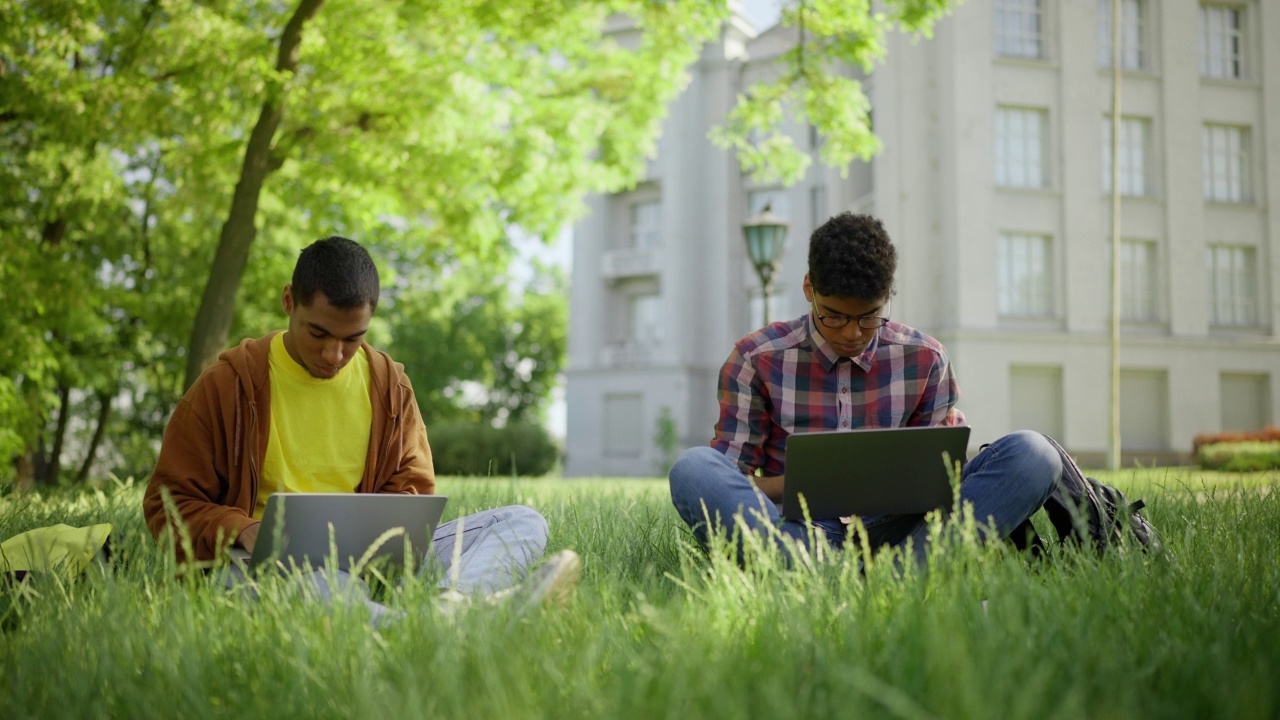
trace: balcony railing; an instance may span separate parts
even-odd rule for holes
[[[657,354],[650,345],[644,345],[631,341],[604,346],[600,350],[600,359],[602,367],[609,368],[642,367],[654,364],[657,360]]]
[[[661,247],[651,247],[637,248],[633,247],[607,250],[602,257],[600,273],[602,277],[608,280],[615,280],[632,277],[658,275],[661,269]]]

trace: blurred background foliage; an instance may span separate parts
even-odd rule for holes
[[[441,4],[431,0],[0,0],[0,337],[0,486],[146,476],[170,411],[197,373],[227,344],[283,326],[280,297],[299,249],[317,238],[340,233],[372,247],[387,289],[370,339],[407,365],[428,423],[543,425],[542,409],[564,363],[567,296],[563,274],[549,267],[516,278],[512,236],[551,238],[579,215],[585,193],[617,191],[635,184],[667,108],[687,83],[687,70],[730,13],[724,0],[460,0]],[[829,147],[866,149],[870,133],[860,87],[846,85],[848,103],[815,100],[813,90],[831,86],[834,62],[850,67],[879,58],[879,34],[894,24],[922,33],[950,0],[891,0],[874,13],[869,0],[838,3],[809,0],[787,5],[782,22],[809,28],[790,72],[760,93],[747,92],[720,141],[736,148],[752,132],[767,137],[789,87],[819,131],[839,140]],[[775,157],[739,147],[751,169],[796,166],[777,142]],[[849,162],[837,152],[823,162]]]

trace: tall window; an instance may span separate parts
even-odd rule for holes
[[[995,50],[998,55],[1015,57],[1044,58],[1044,21],[1043,10],[1044,0],[996,0],[994,8],[994,24]]]
[[[640,344],[651,344],[660,342],[662,338],[661,308],[660,303],[661,299],[659,293],[636,294],[629,298],[628,313],[628,341]]]
[[[1030,234],[1004,233],[999,237],[997,264],[997,275],[1000,315],[1007,317],[1051,317],[1053,313],[1053,283],[1051,241],[1048,236]]]
[[[1144,0],[1121,0],[1120,55],[1121,68],[1135,70],[1145,68],[1146,62],[1143,41],[1144,19]],[[1110,67],[1112,60],[1112,21],[1113,17],[1112,0],[1098,0],[1099,66]]]
[[[1247,202],[1250,198],[1249,175],[1249,131],[1245,128],[1222,125],[1206,124],[1203,130],[1203,172],[1204,194],[1206,199],[1225,202]]]
[[[1220,326],[1255,326],[1257,321],[1257,306],[1255,276],[1255,250],[1251,247],[1211,244],[1208,249],[1209,286],[1212,324]]]
[[[648,249],[656,248],[661,246],[661,205],[659,201],[632,204],[630,210],[630,247]]]
[[[1138,196],[1150,194],[1148,162],[1150,142],[1150,121],[1145,119],[1121,117],[1119,143],[1120,167],[1120,190],[1123,195],[1133,195]],[[1106,192],[1111,192],[1111,118],[1105,117],[1102,123],[1103,187]]]
[[[1137,322],[1153,322],[1157,320],[1157,274],[1156,243],[1151,241],[1122,239],[1120,249],[1120,264],[1121,318],[1126,321]]]
[[[1203,75],[1209,77],[1239,79],[1245,76],[1245,54],[1244,11],[1240,7],[1216,4],[1203,4],[1201,8],[1201,70]]]
[[[1039,109],[1007,107],[999,107],[995,115],[994,159],[996,184],[1001,186],[1034,188],[1047,187],[1048,178],[1046,142],[1047,138],[1047,112]]]

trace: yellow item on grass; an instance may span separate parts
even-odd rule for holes
[[[100,524],[83,527],[74,527],[62,524],[25,531],[0,543],[0,572],[16,573],[51,571],[63,572],[66,577],[78,575],[105,545],[112,529],[111,524]]]

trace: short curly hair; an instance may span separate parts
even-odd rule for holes
[[[824,296],[874,301],[888,299],[894,292],[894,278],[897,262],[897,253],[880,220],[869,215],[845,212],[831,218],[813,232],[810,239],[808,260],[810,284],[815,292]]]
[[[379,299],[380,283],[378,271],[368,252],[353,240],[335,235],[316,241],[302,250],[296,263],[292,277],[293,298],[302,305],[309,307],[316,292],[323,293],[330,304],[339,308],[354,308],[366,305],[375,310]]]

